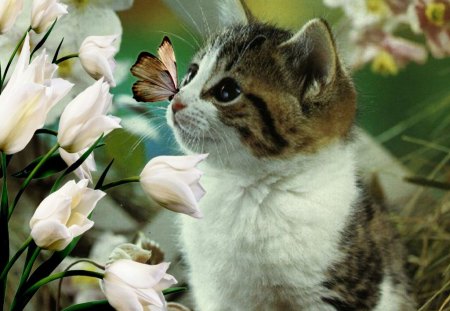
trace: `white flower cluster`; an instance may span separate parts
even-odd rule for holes
[[[434,57],[439,58],[450,56],[450,0],[323,0],[326,5],[334,8],[341,7],[350,23],[351,27],[348,40],[351,43],[348,50],[351,51],[348,57],[350,65],[354,68],[358,68],[371,61],[373,71],[388,75],[397,74],[399,70],[411,61],[421,64],[426,61],[428,52],[425,46],[397,35],[400,29],[408,28],[414,33],[424,35],[426,40],[428,49]]]
[[[30,221],[30,237],[13,257],[9,258],[9,246],[0,250],[0,294],[4,291],[8,272],[22,252],[33,243],[34,256],[27,257],[22,279],[28,279],[35,260],[41,249],[67,254],[66,250],[76,246],[77,238],[95,225],[90,216],[97,204],[106,194],[105,190],[130,182],[139,182],[147,195],[165,208],[201,219],[198,202],[205,193],[199,182],[202,172],[195,167],[208,155],[174,156],[163,156],[152,159],[145,167],[140,175],[104,185],[109,166],[105,171],[94,189],[89,186],[93,183],[92,171],[96,169],[93,151],[102,138],[113,130],[121,127],[120,118],[108,114],[112,104],[111,87],[115,86],[114,71],[117,46],[121,34],[85,37],[77,48],[77,53],[61,56],[61,50],[48,46],[55,42],[46,41],[50,32],[55,38],[59,19],[79,8],[69,1],[62,3],[58,0],[33,0],[31,7],[31,16],[28,20],[29,27],[16,40],[16,49],[10,54],[8,65],[0,69],[0,136],[1,176],[3,180],[0,220],[3,233],[20,197],[36,174],[57,151],[67,165],[67,169],[57,179],[50,194],[40,203]],[[110,304],[118,310],[167,310],[167,305],[162,292],[177,281],[174,277],[166,273],[170,263],[150,265],[131,259],[119,258],[107,263],[104,274],[85,271],[80,274],[102,278],[102,289]],[[38,130],[56,136],[56,144],[47,154],[35,160],[35,168],[30,172],[11,206],[9,204],[6,182],[8,174],[6,160],[25,149]],[[54,132],[43,128],[51,110],[77,86],[58,73],[63,63],[79,57],[81,66],[96,81],[72,97],[59,117],[58,131]],[[1,0],[0,5],[0,39],[13,30],[26,0]],[[20,283],[11,310],[24,308],[36,288],[60,275],[47,275],[37,284]],[[92,1],[92,5],[101,10],[108,6],[122,9],[132,4],[131,0]],[[72,171],[80,180],[70,180],[59,188],[60,181]],[[32,37],[40,33],[46,33],[39,43],[33,41]],[[2,294],[0,296],[0,309],[4,303]],[[43,46],[42,51],[35,54]]]

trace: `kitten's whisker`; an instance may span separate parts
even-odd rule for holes
[[[212,36],[212,32],[208,22],[204,13],[203,7],[200,5],[199,0],[197,0],[197,3],[200,9],[203,20],[203,23],[207,32],[208,37],[210,37]]]
[[[181,23],[180,24],[181,26],[188,35],[190,35],[197,47],[197,49],[200,49],[201,47],[201,45],[198,38],[195,36],[193,32],[189,30],[186,26]]]
[[[194,50],[197,49],[191,44],[192,43],[182,37],[172,32],[162,31],[154,31],[152,32],[158,33],[170,35],[173,37],[175,37],[182,41],[188,45]]]
[[[178,4],[181,8],[186,14],[192,22],[195,27],[196,27],[197,31],[201,34],[202,32],[201,28],[199,26],[196,21],[195,21],[193,17],[181,2],[180,0],[176,0]]]

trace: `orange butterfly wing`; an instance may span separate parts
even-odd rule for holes
[[[177,78],[177,66],[174,52],[172,44],[170,40],[167,36],[165,36],[158,50],[158,55],[161,61],[166,67],[173,80],[174,84],[174,85],[178,85]]]
[[[173,96],[178,92],[177,83],[177,70],[175,56],[173,48],[169,38],[165,37],[158,50],[159,59],[153,55],[147,52],[142,52],[139,56],[136,62],[131,69],[132,74],[139,79],[133,86],[133,91],[134,97],[137,101],[148,102],[152,102],[165,100]]]

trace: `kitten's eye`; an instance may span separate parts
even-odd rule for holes
[[[221,102],[229,102],[233,100],[238,97],[241,93],[241,91],[240,87],[234,79],[230,78],[225,78],[215,87],[213,95],[216,99]]]
[[[196,75],[198,71],[199,67],[197,64],[191,64],[188,70],[188,72],[183,83],[183,86],[188,84]]]

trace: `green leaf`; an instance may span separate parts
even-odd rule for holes
[[[9,163],[11,160],[13,156],[14,155],[6,155],[6,167],[8,167]],[[2,165],[0,165],[0,178],[3,178],[3,172]]]
[[[62,310],[65,311],[73,311],[83,310],[104,311],[114,311],[115,309],[111,306],[110,305],[107,300],[101,300],[97,301],[92,301],[90,302],[73,305]]]
[[[95,149],[100,147],[104,145],[99,143],[102,140],[104,135],[102,134],[88,150],[83,153],[79,159],[66,169],[62,175],[56,180],[51,190],[51,192],[52,192],[56,191],[59,187],[59,185],[64,177],[66,176],[77,169],[77,168],[83,164],[83,163]]]
[[[50,129],[41,128],[41,129],[36,130],[35,135],[44,134],[52,135],[53,136],[57,136],[58,134],[59,133]]]
[[[103,185],[107,175],[110,169],[111,168],[114,161],[114,159],[113,158],[103,172],[98,181],[95,187],[95,189],[100,189]]]
[[[30,285],[29,286],[30,282],[27,283],[27,288],[19,293],[20,296],[16,296],[12,304],[11,311],[16,311],[23,310],[35,293],[43,286],[53,281],[64,278],[74,276],[83,276],[94,277],[102,280],[105,274],[92,271],[80,270],[71,270],[68,271],[57,273],[50,275],[38,280],[35,284]]]
[[[52,256],[47,260],[45,261],[33,272],[28,281],[27,284],[33,284],[46,277],[51,274],[66,257],[69,256],[78,243],[82,236],[77,236],[79,237],[74,238],[70,244],[62,251],[54,252]]]
[[[169,288],[165,290],[163,290],[163,294],[165,295],[174,294],[182,292],[187,291],[187,287],[171,287],[173,288]]]
[[[63,43],[64,39],[64,37],[63,37],[58,46],[55,52],[54,56],[52,60],[52,63],[55,63],[57,61],[59,53]]]
[[[67,169],[68,166],[60,156],[61,155],[57,154],[49,157],[47,161],[40,167],[32,179],[40,179],[48,177]],[[22,170],[13,174],[12,176],[18,178],[24,178],[28,177],[33,170],[39,164],[43,157],[42,155],[34,160]]]
[[[9,238],[8,219],[9,205],[7,183],[6,174],[3,178],[3,184],[0,205],[0,267],[2,271],[9,261]],[[4,309],[3,308],[6,286],[6,277],[4,280],[0,280],[0,309]],[[5,172],[7,167],[6,160],[7,157],[5,153],[1,153],[1,166]]]
[[[57,21],[57,19],[55,19],[55,20],[42,39],[40,40],[31,53],[30,57],[30,61],[32,57],[33,57],[34,53],[38,51],[45,43],[52,31]]]

